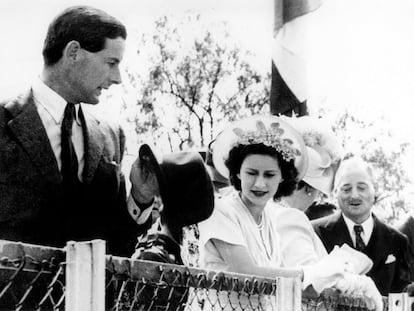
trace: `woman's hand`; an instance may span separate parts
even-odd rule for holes
[[[358,296],[364,296],[366,299],[367,306],[370,310],[374,309],[377,311],[383,311],[383,304],[382,297],[374,283],[372,279],[364,275],[360,275],[348,273],[345,273],[343,277],[338,279],[334,287],[340,290],[344,293],[349,295]]]

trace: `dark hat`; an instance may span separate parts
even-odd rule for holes
[[[214,193],[212,183],[209,175],[206,169],[202,158],[198,152],[182,152],[172,153],[164,155],[160,161],[156,158],[152,150],[147,144],[143,144],[139,150],[139,157],[142,162],[149,161],[150,166],[154,169],[159,186],[160,194],[164,206],[161,214],[169,223],[172,222],[178,227],[182,227],[197,223],[206,219],[212,214],[214,206]]]

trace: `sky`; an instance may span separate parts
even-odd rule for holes
[[[311,76],[312,93],[308,104],[314,108],[324,106],[333,110],[346,107],[370,121],[385,122],[393,128],[396,141],[407,141],[414,145],[414,93],[414,0],[326,0],[320,9],[309,15],[309,22],[304,39],[299,41],[307,53]],[[256,56],[251,60],[260,68],[266,71],[271,61],[271,50],[273,7],[272,0],[110,0],[83,0],[82,4],[92,5],[103,9],[116,16],[127,25],[130,34],[142,33],[151,28],[154,20],[166,13],[178,17],[189,11],[200,13],[206,20],[227,22],[230,34],[245,48],[251,50]],[[48,24],[54,16],[68,6],[80,3],[70,0],[53,1],[49,0],[0,0],[0,37],[2,41],[0,52],[0,96],[6,96],[24,88],[40,70],[42,65],[41,48]],[[133,44],[127,44],[126,59],[135,52]],[[414,178],[414,161],[407,161],[407,169]],[[385,114],[385,119],[380,119]]]

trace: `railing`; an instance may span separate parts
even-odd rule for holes
[[[69,242],[64,249],[53,248],[6,241],[0,241],[0,310],[66,310],[70,311],[130,310],[274,310],[282,311],[315,310],[368,310],[362,298],[345,296],[334,290],[327,290],[318,296],[309,292],[302,293],[298,270],[280,269],[276,278],[265,278],[240,274],[218,272],[167,264],[111,256],[105,254],[105,245],[104,241],[79,242]],[[411,311],[412,299],[403,294],[389,296],[390,306],[383,309],[393,311]]]

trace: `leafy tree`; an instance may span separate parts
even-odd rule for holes
[[[249,62],[250,54],[237,46],[227,32],[225,24],[208,24],[207,28],[203,26],[200,16],[187,16],[178,23],[165,16],[156,21],[153,35],[141,36],[139,56],[145,58],[150,65],[148,76],[140,76],[132,67],[128,68],[128,76],[131,83],[140,95],[136,103],[137,107],[134,121],[137,134],[150,133],[156,139],[164,138],[168,141],[171,150],[205,146],[213,139],[220,122],[230,121],[253,114],[268,113],[268,104],[270,80],[270,73],[260,74]]]

